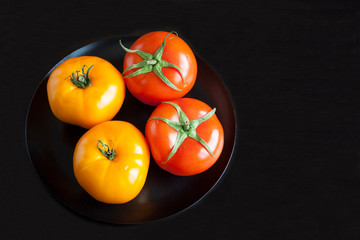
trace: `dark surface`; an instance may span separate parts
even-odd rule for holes
[[[76,212],[96,220],[108,223],[123,224],[135,224],[151,222],[168,217],[183,211],[196,204],[214,188],[226,171],[232,155],[235,143],[235,134],[236,128],[233,104],[221,80],[211,68],[201,59],[197,57],[197,66],[198,72],[195,86],[184,97],[198,99],[218,109],[216,115],[222,124],[224,132],[224,147],[220,157],[212,167],[204,173],[193,176],[183,177],[176,176],[165,171],[158,167],[154,160],[150,157],[150,166],[145,184],[139,195],[131,201],[125,204],[105,204],[97,201],[85,192],[78,183],[74,175],[72,159],[76,143],[86,131],[86,129],[63,123],[55,118],[50,109],[48,102],[46,86],[50,73],[44,78],[31,101],[26,122],[26,144],[32,164],[49,191],[62,203]],[[78,49],[59,62],[73,57],[86,56],[98,56],[108,61],[122,71],[122,64],[125,54],[119,44],[119,38],[125,45],[130,46],[139,36],[120,36],[95,42]],[[141,103],[127,91],[123,105],[113,120],[118,120],[130,122],[145,135],[145,125],[155,108]]]
[[[206,239],[359,239],[360,233],[360,120],[359,72],[360,42],[360,5],[355,1],[334,1],[323,3],[312,1],[178,1],[153,1],[143,4],[133,1],[43,1],[1,1],[0,13],[1,25],[0,56],[2,117],[1,144],[2,159],[0,164],[1,200],[0,239],[24,239],[32,237],[42,239],[181,239],[201,237]],[[76,49],[94,41],[120,35],[137,34],[159,29],[177,31],[190,45],[196,54],[206,61],[223,80],[229,91],[235,106],[238,127],[236,149],[228,171],[215,189],[195,207],[163,221],[145,224],[126,226],[99,223],[80,216],[62,205],[49,193],[34,170],[26,151],[25,138],[25,118],[31,98],[46,73],[61,59]]]

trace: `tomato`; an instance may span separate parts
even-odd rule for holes
[[[127,87],[133,96],[142,102],[146,104],[155,106],[166,100],[174,100],[182,97],[191,90],[195,82],[197,74],[197,64],[196,59],[191,49],[184,40],[173,33],[161,31],[154,31],[146,34],[137,39],[129,49],[120,44],[126,52],[123,67],[124,71],[123,73]]]
[[[93,56],[82,56],[68,59],[53,70],[48,80],[47,87],[47,91],[50,107],[54,115],[60,120],[64,122],[86,128],[90,128],[97,124],[111,119],[117,114],[123,103],[125,95],[125,84],[121,73],[109,62],[101,58]]]
[[[224,143],[224,132],[222,126],[215,113],[215,108],[212,110],[208,105],[201,101],[189,98],[182,98],[175,100],[161,103],[152,113],[146,125],[145,131],[145,135],[149,145],[151,153],[156,163],[163,169],[173,174],[181,176],[187,176],[197,174],[203,172],[211,167],[218,159],[221,154]]]
[[[83,189],[98,201],[111,204],[119,204],[127,202],[133,199],[139,194],[145,183],[148,171],[150,159],[150,152],[144,136],[136,127],[127,122],[114,120],[104,122],[97,125],[89,130],[81,137],[76,146],[73,157],[73,166],[76,179]]]

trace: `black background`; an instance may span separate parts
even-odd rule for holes
[[[1,79],[0,96],[2,111],[0,177],[0,239],[7,239],[133,239],[249,239],[359,239],[360,235],[360,107],[359,61],[360,53],[360,4],[349,1],[334,1],[323,3],[312,1],[150,1],[146,2],[128,1],[36,1],[2,0],[0,10],[0,65]],[[101,223],[81,216],[63,206],[48,192],[32,167],[25,144],[25,122],[29,103],[41,80],[56,63],[71,52],[93,41],[121,35],[146,33],[153,30],[175,30],[222,78],[233,100],[237,119],[237,138],[235,151],[229,168],[223,179],[211,193],[197,205],[175,216],[152,223],[127,226]]]

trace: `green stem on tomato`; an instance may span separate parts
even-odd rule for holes
[[[177,104],[170,102],[162,102],[168,104],[169,104],[176,108],[179,116],[179,122],[175,122],[162,117],[152,117],[147,121],[154,120],[160,120],[164,122],[169,126],[176,130],[178,133],[173,147],[166,161],[162,162],[166,164],[177,151],[186,138],[189,137],[195,140],[201,144],[209,153],[213,158],[214,156],[210,148],[206,142],[197,134],[196,129],[201,123],[209,119],[215,112],[216,108],[213,109],[202,117],[194,120],[189,120],[185,113],[183,111]]]
[[[150,72],[154,72],[166,85],[173,89],[177,91],[183,91],[178,88],[170,81],[167,78],[163,73],[162,68],[167,67],[172,67],[178,70],[181,76],[184,86],[186,83],[182,71],[178,66],[172,63],[166,61],[162,59],[162,55],[165,47],[165,41],[168,36],[172,33],[177,34],[176,32],[169,32],[165,37],[160,47],[156,51],[153,55],[149,53],[138,50],[132,50],[127,48],[119,41],[120,45],[126,52],[131,53],[135,53],[145,60],[138,63],[131,65],[124,70],[123,74],[128,71],[133,69],[138,68],[136,71],[128,75],[124,76],[124,78],[128,78],[136,76],[142,74]]]
[[[111,161],[116,157],[116,154],[113,147],[111,150],[110,147],[105,143],[104,143],[100,140],[98,140],[97,147],[100,152]],[[99,147],[99,145],[100,143],[102,148]]]
[[[86,72],[85,71],[85,67],[87,67],[85,64],[82,68],[81,72],[77,70],[76,72],[71,74],[70,79],[72,83],[76,86],[80,88],[85,88],[91,85],[89,74],[90,71],[94,65],[89,66]]]

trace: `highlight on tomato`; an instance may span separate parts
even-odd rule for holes
[[[134,126],[128,122],[113,120],[101,123],[90,129],[81,137],[76,146],[73,157],[73,165],[75,177],[83,189],[90,195],[98,201],[111,204],[120,204],[125,203],[135,198],[140,192],[143,187],[146,180],[149,167],[150,157],[149,149],[144,135]]]
[[[124,80],[120,72],[109,62],[104,59],[94,56],[81,56],[68,59],[63,62],[52,71],[47,83],[47,91],[50,108],[56,118],[66,123],[76,125],[88,129],[99,123],[110,120],[118,113],[123,103],[125,95],[125,85]]]
[[[132,95],[142,102],[149,105],[156,106],[165,101],[177,99],[182,97],[191,90],[195,83],[197,72],[197,64],[195,56],[188,44],[174,32],[155,31],[146,34],[137,39],[128,50],[120,41],[121,47],[127,52],[124,58],[123,69],[123,73],[126,85]]]
[[[201,173],[213,166],[220,156],[224,145],[224,133],[223,128],[215,113],[216,109],[212,109],[205,103],[199,100],[188,98],[183,98],[175,100],[164,102],[157,106],[147,122],[145,129],[145,135],[149,145],[152,156],[159,167],[175,175],[184,176],[194,175]]]

